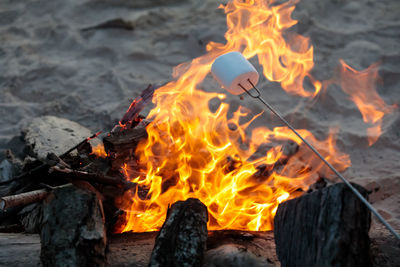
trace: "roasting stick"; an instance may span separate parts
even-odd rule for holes
[[[257,72],[253,66],[238,52],[231,52],[218,57],[214,62],[211,70],[214,77],[225,89],[232,93],[237,95],[245,92],[252,98],[257,99],[273,113],[307,145],[353,192],[367,207],[386,227],[395,237],[396,239],[400,240],[400,236],[392,227],[363,196],[344,176],[337,171],[335,167],[328,162],[307,140],[301,136],[299,132],[286,120],[268,103],[261,97],[260,91],[256,88],[255,84],[257,84],[259,77]],[[249,91],[253,89],[257,92],[253,94]],[[240,87],[242,91],[238,91]],[[247,84],[243,82],[249,82]]]

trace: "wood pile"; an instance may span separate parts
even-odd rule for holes
[[[368,235],[370,224],[370,213],[342,183],[327,187],[323,179],[319,180],[313,191],[281,204],[276,214],[274,234],[270,232],[252,232],[228,230],[220,231],[207,231],[208,209],[199,199],[189,199],[171,204],[165,222],[158,233],[130,233],[116,234],[112,233],[122,212],[115,207],[115,200],[128,191],[140,190],[135,184],[124,179],[119,169],[127,159],[134,159],[135,146],[147,136],[146,127],[149,122],[139,113],[151,99],[155,88],[150,85],[132,104],[117,127],[102,137],[107,157],[103,159],[92,154],[93,140],[101,136],[97,133],[85,138],[62,153],[48,153],[45,158],[32,158],[24,163],[13,161],[10,155],[5,165],[7,178],[0,181],[0,231],[6,232],[23,230],[41,234],[41,262],[43,266],[131,266],[337,266],[371,266],[370,242]],[[262,177],[285,166],[288,159],[298,151],[298,145],[292,144],[286,147],[288,151],[275,166],[261,166],[257,175]],[[136,246],[133,251],[126,251],[125,247],[132,241]],[[16,165],[23,166],[20,173],[16,174],[15,169]],[[39,150],[31,143],[31,150]]]

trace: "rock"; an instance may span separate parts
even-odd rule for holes
[[[41,160],[45,160],[48,153],[52,152],[58,155],[60,155],[72,147],[91,135],[91,131],[85,127],[75,122],[62,118],[51,116],[44,116],[33,119],[29,126],[23,130],[27,153]]]
[[[41,240],[41,261],[44,266],[105,266],[106,230],[104,224],[104,220],[102,207],[95,193],[71,186],[57,189],[44,200],[43,209],[43,221],[40,234]]]

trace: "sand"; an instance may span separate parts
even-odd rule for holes
[[[95,132],[101,130],[109,131],[121,117],[130,103],[149,83],[161,84],[171,80],[172,67],[205,53],[205,45],[210,41],[224,42],[225,16],[218,5],[227,1],[207,0],[151,0],[27,1],[4,1],[0,5],[0,160],[4,158],[3,149],[18,147],[19,141],[16,137],[25,126],[36,117],[44,115],[57,116],[75,121]],[[396,0],[373,1],[327,0],[304,0],[298,4],[294,17],[300,21],[292,30],[310,38],[314,47],[315,63],[313,74],[319,80],[331,79],[341,57],[353,67],[360,70],[377,61],[381,62],[379,73],[383,81],[378,87],[378,93],[388,105],[400,103],[400,2]],[[347,178],[372,190],[371,201],[378,210],[382,211],[386,219],[400,232],[400,120],[398,109],[384,118],[383,134],[373,146],[368,147],[365,124],[356,106],[338,86],[332,86],[314,101],[296,96],[287,95],[277,84],[266,82],[264,77],[259,87],[263,89],[263,96],[298,127],[310,130],[319,138],[326,138],[329,127],[339,127],[338,142],[339,149],[351,155],[352,165],[344,174]],[[262,107],[246,99],[242,103],[258,112]],[[95,26],[116,19],[120,19],[119,27],[110,24],[105,28]],[[215,82],[210,79],[202,85],[212,90],[219,90]],[[230,97],[234,103],[239,103],[238,97]]]

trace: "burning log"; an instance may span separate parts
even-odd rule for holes
[[[105,266],[106,233],[104,223],[104,217],[101,203],[98,198],[96,193],[71,186],[67,186],[53,191],[45,200],[43,206],[43,221],[40,235],[41,241],[41,261],[44,266]]]
[[[340,183],[285,202],[279,205],[274,222],[275,239],[278,257],[283,267],[288,266],[372,266],[370,251],[370,242],[368,234],[370,223],[370,213],[368,209],[344,184]],[[368,192],[360,186],[354,185],[366,198]]]
[[[123,131],[111,133],[103,139],[103,142],[107,153],[112,152],[118,152],[134,150],[137,143],[143,139],[147,138],[147,134],[146,130],[147,122],[141,122],[134,128],[130,129],[126,129]]]
[[[166,220],[163,225],[156,239],[156,242],[151,257],[149,266],[155,267],[156,266],[170,267],[175,266],[202,266],[206,247],[207,233],[207,226],[208,216],[207,207],[197,199],[191,198],[184,201],[179,201],[173,204],[168,211]]]

